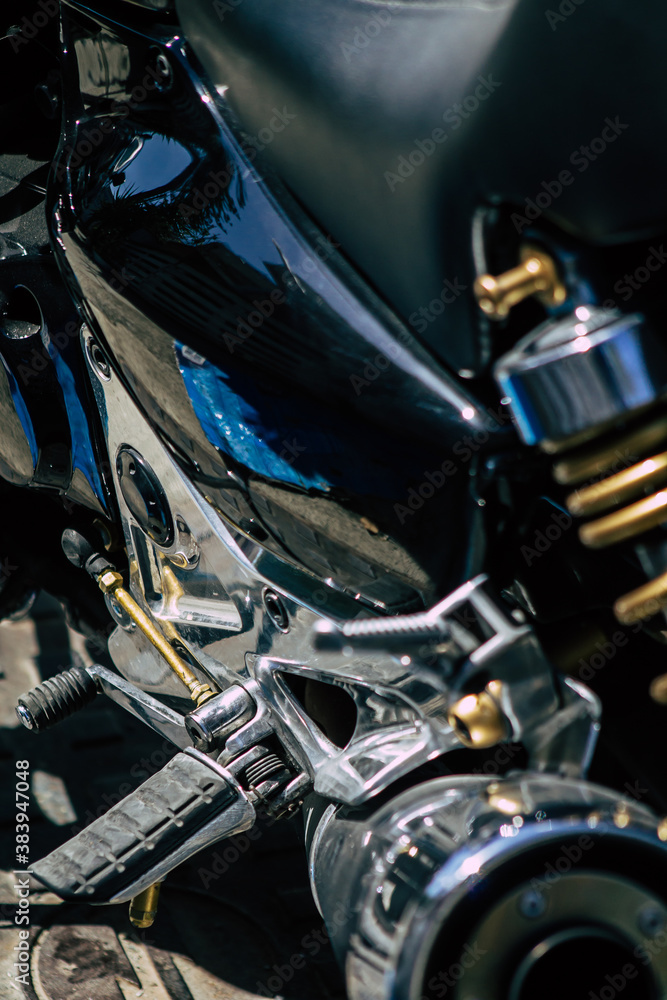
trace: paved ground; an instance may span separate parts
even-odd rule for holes
[[[29,620],[0,624],[0,951],[0,1000],[227,1000],[276,995],[289,1000],[344,1000],[342,983],[307,884],[305,855],[295,823],[280,823],[228,841],[200,855],[173,873],[163,888],[160,912],[154,928],[137,934],[127,920],[126,906],[96,907],[63,904],[58,898],[33,886],[30,898],[30,952],[25,984],[15,981],[24,969],[12,967],[18,959],[17,893],[14,888],[15,760],[30,760],[30,852],[34,861],[96,817],[163,764],[174,750],[102,697],[88,709],[39,737],[18,727],[12,710],[18,695],[44,678],[71,665],[72,654],[86,656],[81,639],[68,631],[56,602],[41,598]]]

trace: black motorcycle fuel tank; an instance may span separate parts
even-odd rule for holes
[[[64,4],[65,66],[65,133],[53,171],[51,194],[54,246],[73,293],[133,395],[205,492],[225,516],[281,555],[367,601],[386,607],[416,607],[451,589],[478,570],[481,553],[483,502],[472,474],[487,450],[500,447],[510,432],[508,416],[498,407],[490,413],[466,393],[339,257],[336,241],[314,228],[285,192],[264,182],[256,149],[242,143],[220,97],[202,84],[181,40],[166,29],[130,29],[75,3]]]
[[[248,133],[265,141],[265,154],[288,185],[392,306],[456,370],[480,371],[490,359],[494,337],[475,310],[470,291],[474,282],[473,221],[481,206],[506,204],[514,214],[505,235],[516,238],[533,222],[548,222],[593,248],[663,233],[667,222],[667,89],[663,50],[667,29],[667,6],[660,0],[456,0],[308,0],[218,0],[181,0],[176,4],[186,35]],[[438,315],[428,310],[447,284],[461,290]],[[283,129],[270,126],[277,108],[291,116]]]

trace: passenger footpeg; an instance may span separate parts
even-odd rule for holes
[[[159,772],[76,836],[31,867],[35,877],[63,899],[96,903],[125,902],[163,878],[178,865],[210,844],[251,828],[256,818],[255,810],[246,793],[230,773],[197,750],[188,749],[179,753]]]

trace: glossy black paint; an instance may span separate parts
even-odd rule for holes
[[[185,47],[167,32],[125,29],[73,3],[64,4],[66,132],[53,172],[51,196],[54,237],[61,265],[82,307],[135,397],[204,490],[225,515],[283,555],[369,601],[389,607],[413,607],[452,587],[478,570],[483,553],[482,512],[470,473],[486,450],[503,446],[509,423],[500,411],[489,417],[349,269],[330,240],[316,231],[276,182],[270,190],[242,146],[222,99],[202,86]],[[203,425],[212,385],[232,399],[240,415],[234,432],[219,439]],[[155,73],[159,56],[168,58],[171,76],[167,88]],[[185,383],[186,367],[207,373],[208,381]]]
[[[0,262],[0,287],[4,299],[3,314],[0,318],[0,410],[4,430],[0,438],[0,470],[3,478],[15,485],[57,492],[67,501],[110,518],[112,509],[106,484],[104,463],[99,460],[95,430],[96,419],[91,407],[90,389],[79,342],[80,321],[51,255],[35,251]]]
[[[99,423],[89,397],[90,387],[79,343],[80,318],[63,282],[51,249],[45,211],[46,190],[51,161],[60,140],[60,75],[59,4],[25,0],[6,0],[0,12],[0,247],[0,475],[15,486],[29,486],[42,495],[60,496],[70,517],[83,508],[98,516],[113,517],[103,458],[97,445],[96,431]]]
[[[462,0],[456,3],[402,0],[281,0],[177,1],[182,26],[215,84],[226,88],[226,97],[246,132],[265,146],[264,153],[301,201],[396,309],[454,369],[484,370],[498,337],[475,308],[470,291],[483,253],[477,211],[505,204],[509,209],[501,236],[509,245],[505,268],[518,262],[517,243],[533,219],[595,248],[664,233],[667,226],[667,85],[663,69],[667,8],[661,0],[598,0],[561,4],[546,0]],[[433,310],[448,281],[463,290],[438,314]],[[290,115],[288,126],[279,130],[271,125],[277,109]]]

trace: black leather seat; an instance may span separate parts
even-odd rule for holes
[[[664,229],[667,212],[667,99],[663,60],[667,5],[661,0],[582,0],[565,5],[552,0],[404,0],[395,3],[335,0],[179,0],[178,11],[187,36],[218,87],[227,86],[226,97],[241,122],[304,205],[394,307],[454,368],[480,369],[487,355],[469,290],[474,279],[471,226],[475,208],[494,200],[508,200],[521,207],[551,186],[552,197],[543,217],[588,241],[606,243]],[[571,159],[578,149],[597,139],[606,128],[609,149],[580,168]],[[568,169],[574,180],[555,195],[558,175]],[[444,299],[443,311],[428,310],[429,301]],[[613,136],[606,119],[618,123]]]

